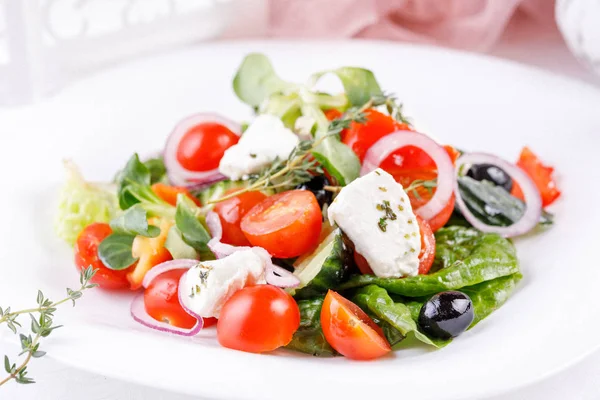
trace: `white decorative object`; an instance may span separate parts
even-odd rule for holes
[[[594,69],[600,75],[600,0],[557,0],[556,5],[556,20],[567,44],[573,53],[585,64]]]
[[[236,0],[0,0],[0,104],[21,104],[28,103],[60,87],[67,79],[126,58],[218,36],[231,24]]]

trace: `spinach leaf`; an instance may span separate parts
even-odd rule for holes
[[[325,338],[321,328],[320,317],[321,310],[324,298],[320,297],[315,299],[298,301],[298,305],[301,317],[300,327],[294,334],[291,342],[286,347],[289,349],[318,356],[333,356],[338,353],[329,345]]]
[[[177,198],[177,206],[175,216],[175,222],[176,226],[181,233],[183,241],[200,253],[202,259],[214,258],[206,243],[212,238],[196,215],[199,210],[192,200],[180,193]]]
[[[386,290],[376,285],[369,285],[358,290],[352,300],[366,312],[374,314],[377,318],[386,322],[395,328],[405,337],[410,334],[414,335],[416,339],[422,342],[439,348],[445,346],[450,341],[440,339],[430,338],[419,330],[417,324],[413,318],[409,307],[401,303],[395,303],[393,299],[389,296]]]
[[[117,193],[120,209],[125,210],[139,203],[148,212],[153,215],[163,217],[172,218],[175,210],[172,206],[165,202],[155,194],[151,187],[152,176],[149,168],[140,161],[138,155],[134,154],[130,159],[123,170],[119,173],[116,179],[117,183]]]
[[[462,197],[470,211],[479,219],[487,224],[497,226],[509,226],[520,220],[525,212],[526,206],[523,201],[513,196],[503,188],[487,181],[478,181],[468,176],[462,176],[458,178],[459,189]],[[543,210],[540,220],[540,225],[551,225],[553,222],[553,215]]]
[[[103,264],[110,269],[117,270],[122,270],[127,268],[136,262],[138,260],[132,256],[132,247],[135,235],[123,233],[112,233],[103,240],[98,247],[98,255]]]
[[[380,278],[370,275],[356,275],[340,287],[341,290],[375,284],[392,293],[410,297],[419,297],[437,293],[442,291],[458,289],[519,272],[519,267],[514,246],[510,241],[496,234],[482,233],[472,229],[461,227],[447,227],[436,231],[436,245],[442,248],[436,252],[436,264],[439,271],[426,275],[419,275],[400,279],[390,278]]]
[[[152,158],[147,160],[143,163],[150,172],[150,184],[159,183],[168,183],[167,173],[165,165],[162,157]]]
[[[273,94],[295,86],[280,79],[275,72],[271,63],[265,55],[257,53],[251,53],[246,56],[239,67],[233,81],[233,89],[239,99],[250,106],[257,107]]]
[[[335,70],[324,71],[313,74],[309,80],[310,86],[314,86],[319,79],[324,75],[328,73],[334,73],[340,80],[345,90],[348,100],[352,106],[361,106],[368,102],[373,97],[382,95],[382,91],[372,71],[366,69],[355,67],[342,67]]]
[[[522,278],[521,273],[514,273],[514,274],[502,277],[471,286],[459,289],[471,298],[473,305],[475,317],[469,329],[473,327],[503,305],[514,291],[517,285]],[[413,319],[417,322],[422,305],[430,298],[428,297],[416,299],[411,299],[406,302],[407,307],[409,308]]]
[[[148,224],[147,213],[139,204],[136,204],[124,212],[124,213],[110,221],[110,226],[114,233],[121,233],[135,236],[138,235],[148,237],[156,237],[160,234],[160,230],[158,227]]]
[[[173,259],[198,259],[199,255],[197,251],[191,246],[186,243],[183,239],[182,233],[176,226],[172,226],[169,230],[164,246],[170,253]]]

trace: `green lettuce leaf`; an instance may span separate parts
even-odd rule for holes
[[[211,237],[207,230],[199,218],[200,210],[193,201],[183,194],[179,194],[177,198],[177,205],[175,217],[175,224],[179,231],[184,242],[200,253],[201,260],[214,259],[214,256],[208,247],[207,244]]]
[[[112,233],[103,240],[98,247],[98,256],[104,265],[113,270],[123,270],[134,264],[138,259],[132,256],[132,248],[135,235],[124,233]]]
[[[157,237],[160,233],[160,228],[148,224],[147,213],[138,203],[132,207],[128,209],[123,213],[110,221],[110,226],[114,232],[127,234],[135,236],[138,235],[148,237]]]
[[[519,266],[514,245],[508,240],[496,234],[488,234],[464,227],[446,227],[436,232],[436,258],[435,265],[438,271],[427,275],[419,275],[400,279],[390,278],[380,278],[370,275],[361,275],[355,276],[341,286],[341,290],[374,284],[386,289],[388,292],[410,297],[426,296],[447,290],[455,290],[519,272]]]
[[[77,237],[84,228],[92,223],[98,222],[107,223],[119,213],[119,209],[115,186],[111,185],[86,182],[77,168],[73,163],[66,161],[65,166],[67,179],[59,195],[58,207],[54,222],[54,227],[57,235],[71,245],[75,243]]]
[[[339,78],[345,90],[349,103],[353,106],[361,106],[368,102],[373,97],[379,96],[383,93],[372,71],[363,68],[353,67],[342,67],[335,70],[329,70],[320,72],[313,74],[309,80],[309,85],[312,86],[324,75],[328,73],[333,73]]]
[[[301,317],[300,327],[294,334],[291,342],[286,347],[289,349],[322,357],[333,356],[337,354],[335,350],[328,343],[325,338],[321,328],[320,317],[321,310],[324,299],[322,296],[311,300],[302,300],[298,301],[298,305]]]

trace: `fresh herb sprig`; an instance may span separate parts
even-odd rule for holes
[[[429,194],[433,194],[433,189],[437,187],[437,179],[425,180],[418,179],[413,181],[410,185],[405,188],[405,192],[407,193],[411,192],[416,199],[421,200],[421,196],[417,189],[424,188]]]
[[[386,104],[391,99],[387,94],[373,97],[362,106],[349,108],[341,117],[330,122],[327,133],[315,140],[306,140],[299,142],[286,160],[275,160],[270,167],[260,173],[250,177],[250,185],[242,189],[208,202],[210,204],[218,203],[247,192],[274,189],[288,189],[308,181],[316,174],[323,174],[323,169],[317,160],[308,156],[313,150],[317,149],[324,140],[333,136],[337,136],[345,129],[349,128],[353,122],[362,123],[366,121],[365,111],[370,108]]]
[[[67,296],[61,300],[55,302],[45,297],[43,293],[38,290],[36,302],[38,307],[14,311],[9,307],[3,310],[0,306],[0,325],[4,324],[15,334],[17,334],[17,327],[22,327],[21,323],[16,319],[23,314],[29,314],[31,319],[31,334],[26,335],[22,333],[19,335],[22,350],[18,357],[26,355],[19,365],[10,361],[7,355],[4,356],[4,369],[8,375],[0,381],[1,386],[12,380],[21,384],[30,384],[35,382],[28,374],[27,367],[32,358],[39,358],[44,356],[46,352],[39,350],[41,339],[47,337],[56,329],[60,328],[62,325],[54,325],[53,318],[58,306],[71,300],[74,306],[76,301],[83,296],[84,291],[99,286],[90,282],[97,270],[90,266],[80,272],[80,288],[76,290],[67,288]],[[36,318],[35,314],[39,314]]]

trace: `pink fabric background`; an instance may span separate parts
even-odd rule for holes
[[[269,0],[270,13],[269,20],[269,35],[280,37],[325,37],[332,38],[355,37],[385,39],[438,44],[474,50],[487,50],[499,39],[513,16],[520,12],[529,18],[518,18],[521,24],[533,19],[547,23],[554,23],[554,0]]]

